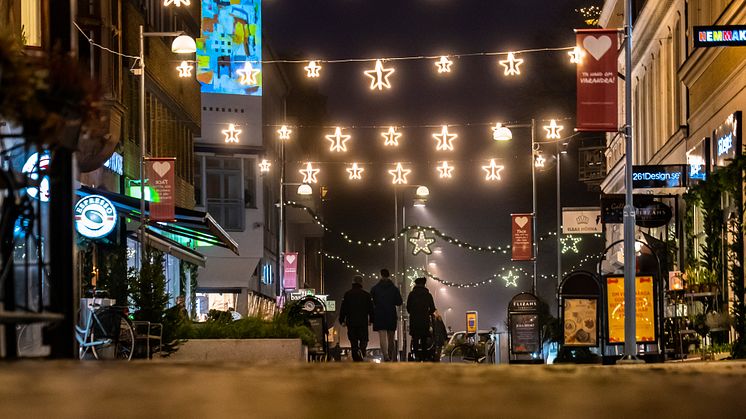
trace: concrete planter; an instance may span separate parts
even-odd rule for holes
[[[165,359],[177,361],[191,362],[195,361],[212,362],[216,361],[225,362],[287,364],[307,362],[307,347],[303,345],[300,339],[193,339],[180,344],[178,350]]]

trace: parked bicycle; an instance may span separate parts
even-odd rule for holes
[[[469,334],[465,335],[465,340],[461,343],[455,345],[450,351],[448,357],[450,363],[495,363],[495,358],[497,342],[497,332],[494,327],[487,333]]]
[[[95,298],[105,298],[105,292],[96,291],[94,301],[87,306],[83,327],[76,325],[76,339],[79,344],[79,359],[85,359],[122,360],[130,361],[134,351],[134,330],[132,324],[121,308],[113,306],[103,307],[95,302]]]

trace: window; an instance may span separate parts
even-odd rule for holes
[[[202,172],[203,162],[203,156],[199,155],[194,155],[194,185],[195,205],[199,207],[204,207],[203,190],[203,186],[202,182],[203,178]]]
[[[206,179],[205,186],[206,204],[207,210],[219,224],[228,231],[244,231],[244,213],[243,184],[241,174],[241,158],[205,157],[205,175]]]
[[[252,158],[244,158],[244,202],[245,208],[250,208],[254,209],[257,208],[256,185],[256,160]]]
[[[42,30],[41,7],[41,0],[21,0],[21,21],[23,38],[25,46],[36,47],[42,47]]]

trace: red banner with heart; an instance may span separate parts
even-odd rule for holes
[[[147,192],[145,198],[149,200],[149,220],[154,221],[165,221],[169,222],[175,220],[175,182],[176,158],[171,157],[167,158],[162,158],[145,158],[145,173],[147,180],[147,185],[149,192],[149,198]]]
[[[283,275],[283,289],[287,290],[296,289],[297,287],[297,278],[298,256],[298,252],[288,252],[284,254]]]
[[[577,120],[576,131],[615,132],[619,130],[618,117],[618,30],[614,29],[584,29],[576,31],[576,48],[573,52],[575,61],[577,61]]]
[[[511,248],[513,261],[529,261],[534,260],[533,243],[533,214],[511,214],[512,220],[512,243]]]

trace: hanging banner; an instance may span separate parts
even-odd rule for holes
[[[284,256],[283,271],[283,288],[287,290],[297,288],[297,274],[298,252],[286,252]]]
[[[511,214],[512,220],[512,243],[511,248],[513,261],[530,261],[534,259],[533,250],[533,235],[532,237],[533,218],[533,214]]]
[[[577,131],[612,132],[618,131],[618,92],[617,88],[618,72],[618,33],[617,29],[607,30],[590,30],[576,30],[577,60]]]
[[[151,194],[149,206],[149,220],[154,221],[175,221],[175,180],[176,158],[171,157],[145,158],[145,174],[148,186],[151,188]]]
[[[653,290],[653,276],[637,276],[636,281],[636,342],[641,343],[652,342],[656,341],[655,328],[655,304]],[[608,340],[610,344],[621,344],[625,341],[624,328],[625,311],[624,300],[624,277],[607,277],[608,325]]]

